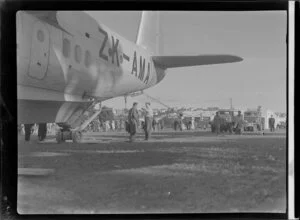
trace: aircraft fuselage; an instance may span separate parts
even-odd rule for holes
[[[17,75],[19,110],[19,124],[34,120],[38,122],[66,122],[66,116],[79,106],[83,106],[93,98],[102,101],[115,97],[146,89],[158,83],[163,77],[165,72],[154,65],[149,52],[145,49],[125,39],[104,26],[99,24],[88,15],[80,18],[73,17],[70,23],[66,23],[62,26],[40,19],[32,14],[20,11],[17,15]],[[42,111],[46,114],[52,116],[33,118],[38,114],[31,111]],[[50,111],[48,107],[52,102],[57,109]],[[64,17],[60,16],[61,24],[64,24]],[[40,108],[35,110],[37,103]],[[61,107],[65,105],[74,107]],[[27,112],[25,108],[31,109]]]

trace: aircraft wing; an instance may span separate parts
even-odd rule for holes
[[[60,23],[57,18],[57,11],[24,11],[29,14],[30,14],[47,23],[52,25],[57,28],[70,34]]]
[[[160,67],[165,69],[169,68],[184,67],[190,66],[205,65],[217,64],[228,63],[239,62],[243,60],[241,57],[230,55],[198,55],[196,56],[152,56],[153,62]]]
[[[47,21],[50,23],[56,23],[58,26],[58,22],[56,18],[57,11],[25,11],[25,12],[35,16],[36,17],[42,20]]]
[[[50,24],[63,31],[66,32],[71,35],[79,34],[85,36],[87,32],[91,37],[95,38],[99,38],[99,35],[102,36],[103,35],[99,32],[99,28],[102,27],[103,29],[103,25],[99,25],[97,21],[95,19],[85,12],[81,11],[25,11],[25,12],[30,14],[49,24]]]

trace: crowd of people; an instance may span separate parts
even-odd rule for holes
[[[135,102],[130,110],[129,110],[127,118],[112,119],[108,120],[104,120],[100,117],[90,123],[84,131],[97,132],[118,131],[122,131],[125,129],[129,134],[129,141],[131,142],[135,141],[136,134],[139,128],[144,129],[145,137],[146,142],[151,136],[152,131],[158,131],[164,129],[164,121],[158,118],[154,118],[153,111],[149,102],[145,103],[145,107],[141,109],[142,114],[138,109],[138,104],[139,103]],[[41,123],[37,124],[24,124],[19,127],[19,132],[23,132],[26,141],[30,141],[30,134],[37,135],[39,140],[42,141],[50,134],[55,134],[56,130],[60,128],[56,123]],[[239,110],[238,115],[229,123],[227,123],[229,133],[241,134],[243,133],[244,123],[243,116]],[[190,121],[184,121],[184,117],[182,113],[179,113],[177,118],[174,121],[173,127],[175,131],[179,130],[182,131],[185,125],[187,130],[191,130],[192,122]],[[212,132],[219,136],[222,132],[221,126],[224,124],[224,121],[217,111],[214,119],[210,123]],[[272,115],[268,122],[271,133],[275,131],[275,120]],[[143,117],[143,120],[140,118]]]
[[[139,103],[135,102],[132,107],[129,111],[128,116],[128,118],[126,122],[126,130],[129,134],[129,139],[130,143],[135,141],[136,134],[139,127],[143,129],[145,134],[145,141],[149,140],[151,136],[152,131],[159,131],[164,129],[164,122],[163,120],[159,120],[159,118],[154,118],[153,111],[149,102],[145,103],[145,108],[142,108],[142,116],[144,116],[144,120],[140,120],[140,115],[138,109],[138,104]]]
[[[23,124],[19,126],[18,125],[18,130],[19,134],[24,134],[25,136],[25,141],[29,141],[31,135],[37,135],[40,142],[41,141],[45,140],[45,139],[47,135],[55,135],[56,131],[62,127],[55,123],[39,123],[35,124]],[[85,131],[92,132],[99,132],[116,131],[120,131],[124,130],[125,126],[125,120],[119,119],[121,120],[113,120],[102,122],[100,120],[96,119],[89,124],[85,130]]]
[[[113,120],[102,121],[97,119],[93,121],[87,126],[86,131],[95,132],[99,132],[104,131],[102,132],[113,131],[120,131],[124,129],[125,127],[125,120],[121,119]]]
[[[243,132],[244,123],[243,116],[241,113],[241,111],[238,111],[238,115],[236,116],[230,121],[226,123],[227,129],[229,132],[229,133],[242,134]],[[220,116],[219,112],[216,112],[216,114],[212,122],[213,129],[212,130],[216,135],[220,135],[221,133],[221,126],[224,125],[224,119]]]
[[[140,125],[140,120],[138,108],[138,104],[139,103],[135,102],[132,107],[129,111],[128,116],[128,120],[126,123],[126,130],[129,134],[129,140],[130,142],[134,142],[138,128]],[[150,106],[150,103],[147,102],[145,105],[145,108],[142,108],[144,115],[144,122],[142,126],[143,131],[144,129],[145,135],[145,140],[148,140],[151,136],[151,132],[153,128],[153,111]]]

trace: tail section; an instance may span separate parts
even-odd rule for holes
[[[156,66],[158,66],[163,69],[181,67],[193,66],[204,65],[220,64],[238,62],[244,60],[240,57],[232,55],[220,54],[216,54],[214,55],[208,55],[188,56],[152,56],[152,58]]]
[[[161,49],[162,44],[160,43],[161,39],[162,32],[160,27],[160,23],[159,12],[157,11],[143,11],[140,23],[136,41],[136,44],[143,47],[148,50],[153,54],[158,55],[162,53],[162,47]]]
[[[228,63],[239,62],[243,60],[242,58],[237,56],[225,54],[197,55],[199,56],[163,56],[162,53],[162,28],[161,30],[159,11],[143,11],[142,14],[138,32],[136,42],[136,44],[146,49],[152,53],[152,58],[155,66],[163,70],[171,68],[192,66],[203,65],[208,65]],[[162,71],[163,76],[165,73]]]

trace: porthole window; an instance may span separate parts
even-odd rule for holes
[[[44,40],[44,32],[42,30],[38,30],[37,35],[37,39],[41,42],[45,41]]]
[[[70,55],[70,50],[71,46],[70,45],[70,41],[67,39],[63,39],[63,54],[67,59]]]
[[[91,65],[91,55],[89,51],[87,50],[85,53],[85,59],[84,63],[85,61],[85,66],[88,67]]]
[[[82,53],[81,49],[79,45],[76,45],[75,48],[75,60],[78,64],[79,63],[81,62],[82,54],[80,53]]]

